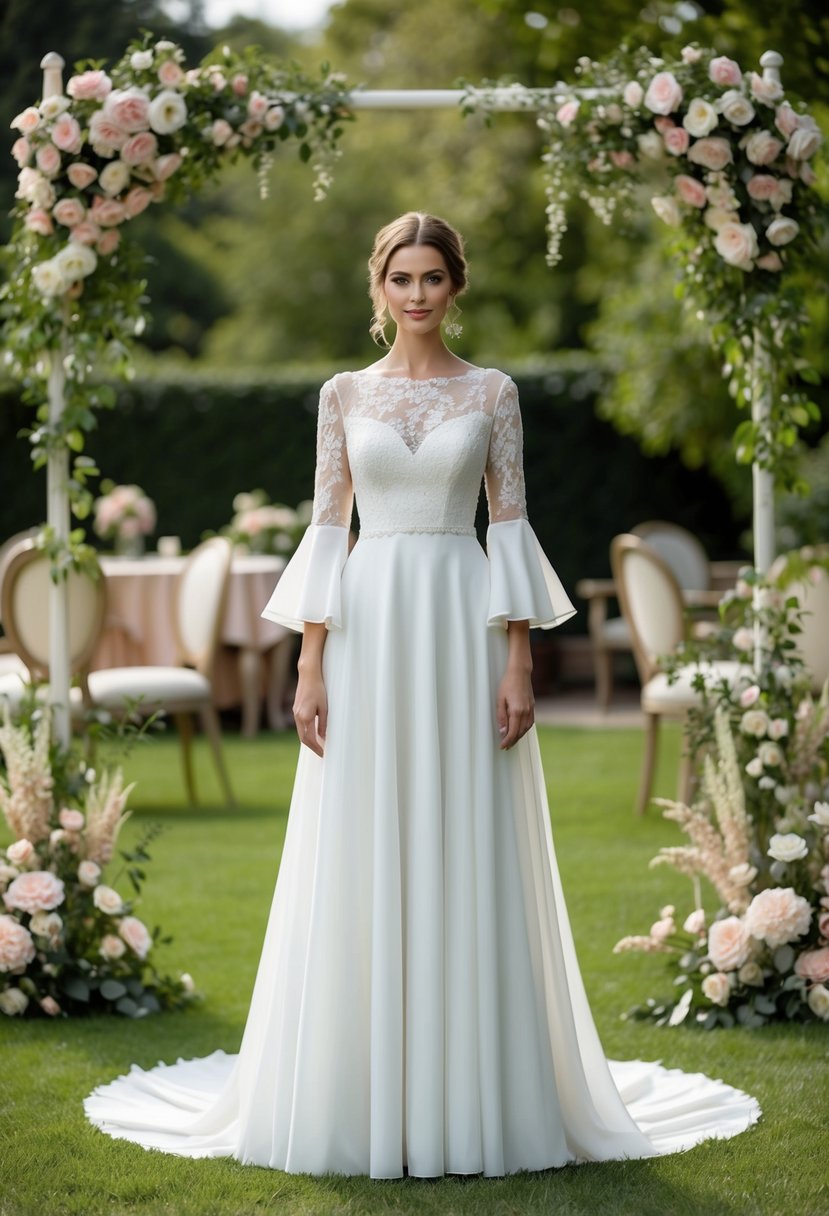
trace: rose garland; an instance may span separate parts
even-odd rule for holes
[[[196,191],[226,163],[242,155],[254,160],[264,194],[273,152],[279,142],[295,141],[302,159],[312,163],[315,199],[323,198],[329,185],[344,120],[349,119],[343,78],[324,67],[317,83],[295,69],[273,67],[253,47],[240,55],[224,46],[191,71],[185,69],[183,52],[175,43],[146,37],[133,43],[108,74],[96,65],[81,65],[64,92],[25,109],[10,125],[19,133],[12,150],[20,170],[13,233],[5,254],[7,280],[0,292],[6,367],[23,384],[27,400],[38,408],[38,420],[30,435],[34,465],[39,468],[57,446],[75,453],[70,491],[76,515],[86,517],[92,505],[86,479],[97,472],[83,452],[85,432],[94,426],[94,409],[114,404],[113,389],[90,380],[105,368],[130,376],[130,343],[146,326],[146,300],[141,250],[121,237],[126,224],[156,202],[181,200]],[[53,359],[62,359],[65,376],[65,409],[59,424],[50,423],[45,403],[50,367]]]
[[[722,359],[730,390],[740,406],[750,405],[753,393],[771,390],[772,415],[765,429],[746,419],[735,434],[738,460],[773,469],[781,483],[792,484],[791,452],[798,430],[821,415],[797,382],[815,383],[817,375],[802,359],[803,337],[808,321],[798,275],[807,265],[826,222],[826,211],[815,191],[812,162],[823,140],[813,116],[787,102],[780,81],[742,70],[735,60],[689,45],[677,60],[656,58],[645,47],[632,54],[623,49],[603,64],[582,59],[577,66],[578,88],[543,97],[538,122],[546,140],[543,155],[548,227],[548,263],[556,264],[567,225],[566,206],[573,194],[583,199],[604,224],[640,212],[642,187],[648,187],[653,209],[674,235],[670,249],[683,275],[676,288],[698,320],[706,321],[711,344]],[[495,92],[488,88],[467,92],[465,110],[491,109]],[[752,362],[756,334],[770,357],[761,368]],[[653,181],[661,179],[660,193],[653,194]]]

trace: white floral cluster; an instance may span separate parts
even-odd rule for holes
[[[234,515],[230,523],[222,530],[240,549],[255,553],[265,553],[289,557],[297,547],[311,518],[313,503],[309,500],[303,501],[295,508],[279,503],[272,503],[264,490],[259,489],[249,492],[241,492],[233,498]]]
[[[291,130],[300,133],[317,152],[316,196],[323,197],[331,177],[324,149],[329,143],[332,108],[327,102],[319,107],[320,129],[316,129],[317,116],[309,100],[299,96],[277,97],[252,87],[247,72],[238,69],[229,48],[224,49],[225,62],[185,71],[182,49],[166,39],[132,53],[118,71],[119,88],[103,69],[87,70],[69,78],[65,94],[49,97],[17,114],[10,125],[19,133],[11,151],[20,169],[16,196],[26,207],[24,222],[27,231],[46,239],[61,234],[61,246],[48,257],[37,260],[31,276],[41,296],[77,298],[83,291],[83,281],[95,272],[100,258],[112,259],[120,246],[120,226],[165,197],[168,181],[185,167],[192,173],[208,147],[213,155],[241,149],[258,156],[264,166],[274,137],[289,117]],[[341,88],[341,80],[331,76],[323,87],[335,92]]]
[[[118,542],[129,541],[151,534],[156,525],[156,511],[154,503],[138,485],[114,485],[104,494],[95,500],[94,515],[94,530],[100,537]]]

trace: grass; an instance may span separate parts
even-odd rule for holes
[[[611,954],[617,937],[646,929],[664,902],[686,903],[684,880],[646,867],[649,859],[674,831],[653,813],[638,821],[631,812],[642,737],[635,731],[578,731],[558,728],[540,732],[560,863],[589,994],[607,1053],[616,1058],[662,1059],[666,1064],[721,1077],[759,1097],[765,1115],[758,1127],[728,1142],[710,1142],[684,1154],[647,1161],[593,1165],[497,1180],[394,1181],[292,1176],[222,1160],[189,1161],[109,1140],[85,1123],[80,1100],[97,1084],[138,1064],[238,1049],[284,834],[297,746],[290,736],[227,740],[228,757],[241,805],[235,813],[222,808],[204,747],[197,752],[205,805],[198,810],[185,807],[175,740],[157,739],[135,752],[128,763],[129,777],[138,781],[125,839],[134,839],[149,819],[167,827],[156,844],[141,915],[175,933],[163,959],[168,969],[189,969],[206,995],[203,1005],[184,1013],[161,1015],[137,1023],[116,1018],[0,1023],[2,1102],[0,1106],[0,1216],[117,1216],[136,1212],[173,1216],[236,1216],[264,1212],[310,1215],[373,1213],[604,1216],[825,1216],[829,1211],[826,1162],[829,1115],[829,1033],[824,1025],[778,1026],[756,1031],[665,1030],[620,1020],[619,1013],[646,996],[665,992],[666,974],[658,958]],[[672,792],[679,735],[667,731],[656,789]]]

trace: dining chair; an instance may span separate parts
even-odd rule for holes
[[[673,653],[684,639],[686,629],[682,590],[672,569],[650,544],[634,534],[623,534],[614,538],[611,545],[611,563],[623,616],[629,627],[634,656],[641,681],[640,704],[645,717],[645,744],[636,809],[642,815],[651,795],[661,717],[684,719],[689,709],[700,703],[701,696],[693,684],[700,674],[711,687],[724,681],[732,686],[743,678],[751,678],[748,669],[741,663],[726,660],[688,664],[681,667],[672,681],[661,668],[661,658]],[[690,791],[693,758],[685,752],[681,763],[678,799],[687,801]]]
[[[92,671],[89,676],[89,690],[93,704],[119,714],[127,710],[147,715],[162,710],[173,716],[180,739],[185,783],[191,804],[198,805],[192,759],[193,717],[199,715],[209,743],[217,773],[228,804],[234,807],[235,801],[223,757],[220,721],[213,702],[212,679],[226,600],[233,545],[225,537],[213,537],[199,545],[189,556],[176,582],[173,623],[179,663],[168,666],[129,666]]]
[[[629,533],[647,541],[669,566],[683,592],[706,592],[711,588],[713,579],[727,587],[736,579],[737,563],[711,563],[700,541],[684,527],[665,520],[650,520],[636,525]],[[614,655],[633,650],[629,625],[623,616],[607,617],[608,599],[615,597],[615,589],[609,580],[581,580],[577,590],[588,599],[588,628],[592,650],[597,702],[602,710],[607,710],[612,699],[614,682]]]
[[[48,682],[50,667],[49,611],[51,575],[51,561],[45,552],[38,548],[34,536],[24,535],[5,554],[0,592],[0,611],[10,646],[23,670],[0,674],[0,699],[5,700],[14,711],[25,697],[27,683],[31,680]],[[78,682],[71,692],[70,709],[76,717],[92,706],[88,684],[90,663],[102,631],[106,614],[106,588],[104,579],[70,568],[66,574],[68,600],[70,673]]]
[[[28,680],[29,673],[25,665],[13,650],[7,633],[3,632],[0,636],[0,677],[9,674],[17,674]],[[2,622],[2,581],[7,559],[22,540],[35,538],[40,530],[34,527],[13,534],[0,544],[0,626]]]
[[[829,573],[816,567],[815,582],[810,579],[790,586],[786,593],[796,595],[803,614],[801,620],[801,632],[797,637],[797,649],[809,674],[812,692],[819,694],[829,677]]]

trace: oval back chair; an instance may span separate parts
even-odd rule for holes
[[[671,569],[681,589],[686,590],[707,590],[710,586],[710,563],[704,547],[694,534],[681,526],[667,521],[658,520],[645,522],[634,527],[631,532],[647,542],[663,559]]]

